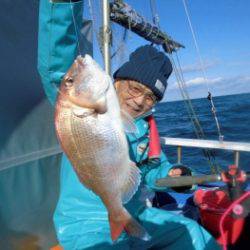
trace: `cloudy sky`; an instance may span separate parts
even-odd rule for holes
[[[193,98],[206,97],[208,90],[215,96],[239,93],[250,92],[250,1],[246,0],[211,0],[207,1],[199,0],[186,0],[186,4],[189,12],[194,32],[196,37],[205,70],[206,82],[200,69],[199,57],[196,51],[195,46],[190,29],[182,0],[155,0],[157,12],[159,16],[161,28],[166,32],[174,39],[185,45],[185,49],[181,49],[178,53],[179,59],[189,95]],[[150,0],[140,0],[136,1],[128,0],[126,2],[131,5],[148,20],[152,21],[152,14],[150,8]],[[181,99],[180,91],[174,73],[169,81],[169,85],[164,100],[169,101]],[[137,47],[147,42],[130,33],[127,40],[127,51],[131,52]],[[118,66],[115,64],[113,70]],[[172,56],[176,61],[176,56]]]

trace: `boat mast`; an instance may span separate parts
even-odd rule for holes
[[[110,4],[110,19],[114,22],[135,33],[146,40],[147,40],[154,44],[161,45],[165,51],[165,52],[170,53],[184,47],[183,45],[175,41],[169,36],[159,28],[159,25],[148,23],[145,18],[138,13],[130,6],[121,0],[116,0]]]
[[[110,22],[110,15],[109,0],[103,0],[103,50],[104,62],[105,72],[110,75],[111,74],[110,53],[110,39],[111,35]]]

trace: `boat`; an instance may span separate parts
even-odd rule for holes
[[[229,168],[216,174],[191,176],[169,177],[158,180],[158,185],[162,187],[176,188],[180,188],[184,186],[196,185],[195,192],[187,193],[178,193],[178,190],[165,194],[157,193],[154,202],[154,206],[177,213],[198,221],[202,225],[215,237],[220,245],[225,249],[246,249],[249,242],[248,233],[250,229],[250,185],[249,181],[250,177],[250,172],[246,172],[239,169],[239,156],[240,152],[250,152],[250,143],[241,143],[221,141],[199,140],[191,139],[169,138],[163,138],[165,145],[177,146],[177,151],[178,165],[181,161],[181,147],[192,147],[229,150],[235,153],[235,160],[233,164],[227,167]]]
[[[219,136],[218,141],[204,140],[203,137],[204,133],[198,122],[190,100],[184,86],[180,84],[183,96],[187,98],[188,111],[192,114],[191,121],[194,125],[198,139],[168,138],[161,138],[163,144],[167,146],[177,146],[177,165],[181,166],[181,153],[182,147],[194,147],[204,149],[206,155],[213,156],[211,149],[220,149],[234,151],[234,163],[226,170],[210,169],[216,171],[216,174],[193,176],[167,177],[157,181],[158,186],[172,188],[175,192],[161,193],[156,193],[153,203],[153,206],[177,213],[181,213],[185,216],[190,217],[198,221],[215,237],[224,250],[228,247],[231,249],[243,249],[246,245],[247,233],[250,229],[249,224],[250,200],[250,172],[245,172],[239,169],[239,162],[240,152],[250,152],[250,143],[241,143],[225,141],[221,132],[212,97],[211,92],[208,92],[208,99],[211,103],[212,110],[215,120]],[[161,44],[166,53],[171,54],[184,47],[183,45],[175,41],[165,33],[159,30],[159,26],[150,24],[128,5],[122,1],[115,1],[110,6],[111,20],[136,33],[154,44]],[[103,33],[106,34],[104,46],[104,59],[106,72],[110,74],[109,35],[106,31],[109,30],[109,16],[104,17]],[[182,187],[190,186],[196,185],[196,191],[189,194],[183,193]],[[243,190],[242,183],[248,183],[247,187]],[[187,6],[183,0],[187,15]],[[108,12],[109,5],[104,6]],[[188,19],[191,25],[190,17],[188,15]],[[195,44],[197,45],[196,38],[194,37]],[[180,75],[181,83],[183,78]],[[174,73],[178,76],[178,71]]]
[[[11,1],[4,1],[1,6],[0,15],[1,24],[4,28],[0,30],[1,37],[0,46],[2,54],[2,61],[1,65],[3,81],[5,85],[0,97],[1,117],[0,127],[1,132],[0,145],[0,249],[48,249],[57,244],[52,218],[53,213],[59,193],[59,164],[62,152],[57,142],[53,127],[53,110],[44,94],[36,68],[38,2],[31,0],[27,0],[24,5],[22,0],[16,0],[14,5]],[[199,223],[204,223],[200,216],[201,212],[210,218],[209,209],[205,210],[197,205],[202,194],[197,198],[197,204],[191,202],[195,193],[186,193],[170,192],[168,197],[161,197],[157,193],[157,199],[151,205],[159,207],[196,219]],[[176,138],[162,138],[163,144],[177,146],[177,163],[181,164],[181,147],[198,147],[206,149],[212,148],[229,150],[235,152],[235,160],[234,165],[238,166],[239,153],[243,151],[250,152],[250,143],[240,143],[221,141],[213,141]],[[166,52],[174,51],[185,46],[174,40],[155,26],[146,23],[153,36],[148,36],[147,40],[154,43],[162,44]],[[221,183],[213,182],[219,178],[218,174],[208,181],[207,177],[199,176],[188,180],[193,184],[200,182],[198,190],[210,191],[221,189]],[[109,44],[110,38],[109,27],[110,16],[106,14],[104,24],[104,42],[103,51],[105,55],[105,69],[110,74],[110,52]],[[244,249],[243,245],[248,245],[249,241],[246,235],[249,230],[249,215],[241,226],[241,231],[232,247],[236,249]],[[92,54],[91,22],[86,21],[83,30],[86,48]],[[122,1],[114,1],[115,5],[109,6],[108,1],[103,1],[105,9],[104,13],[108,13],[109,7],[117,8],[122,5]],[[150,33],[141,31],[139,22],[138,25],[133,24],[132,30],[142,37]],[[129,24],[123,16],[122,20],[116,20],[125,26]],[[115,22],[115,10],[112,17]],[[52,163],[56,167],[50,168]],[[249,184],[246,190],[250,189]]]

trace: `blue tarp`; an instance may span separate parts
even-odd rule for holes
[[[38,15],[39,2],[32,0],[17,0],[13,1],[2,0],[0,11],[0,26],[1,76],[0,107],[0,249],[47,249],[57,243],[52,220],[52,215],[59,195],[59,170],[61,155],[61,151],[55,135],[53,123],[54,109],[49,103],[45,96],[37,70],[37,49]],[[84,45],[84,50],[92,54],[92,34],[91,22],[87,21],[83,27],[84,39],[89,40]]]

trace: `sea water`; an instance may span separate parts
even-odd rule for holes
[[[227,96],[215,97],[213,99],[222,135],[224,136],[224,141],[245,142],[250,143],[250,93],[246,94],[240,94]],[[173,102],[168,102],[160,103],[156,106],[155,115],[159,130],[160,136],[197,139],[197,138],[184,101],[177,101]],[[210,140],[219,140],[218,132],[215,120],[211,110],[211,106],[210,101],[206,98],[191,100],[198,119],[205,135],[205,139]],[[202,149],[192,148],[183,148],[182,153],[182,163],[192,168],[201,173],[209,173],[210,169],[208,161],[204,155]],[[226,169],[230,165],[234,163],[234,154],[232,151],[218,150],[214,150],[213,153],[215,161],[222,169]],[[239,167],[250,172],[250,152],[241,152],[240,155]],[[177,148],[172,146],[163,146],[163,150],[171,163],[177,163]]]

